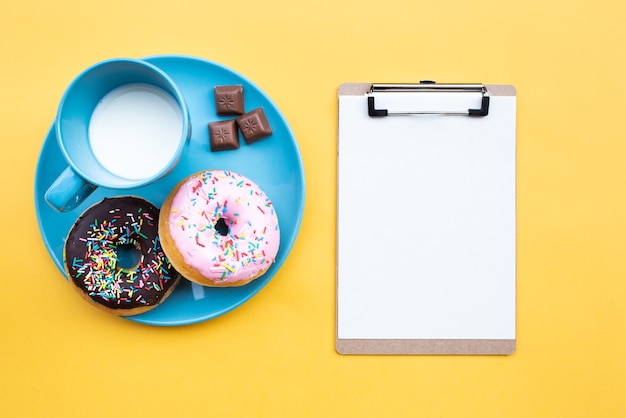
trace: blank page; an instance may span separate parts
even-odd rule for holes
[[[369,117],[367,111],[367,97],[363,95],[339,95],[337,251],[337,339],[458,339],[469,340],[492,339],[515,339],[515,273],[516,235],[515,96],[492,96],[489,115],[482,117],[427,115]],[[376,95],[376,108],[427,110],[464,110],[480,107],[480,93],[388,93]]]

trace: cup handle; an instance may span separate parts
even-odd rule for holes
[[[79,176],[68,166],[48,189],[44,196],[45,201],[54,209],[60,212],[66,212],[72,210],[82,203],[97,187],[87,182]]]

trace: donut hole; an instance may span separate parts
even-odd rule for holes
[[[117,247],[117,266],[122,269],[127,270],[133,270],[137,268],[140,262],[141,258],[141,250],[139,244],[131,242],[132,243],[119,244]]]
[[[229,228],[224,218],[219,218],[215,224],[214,225],[215,230],[222,236],[227,236],[229,232]]]

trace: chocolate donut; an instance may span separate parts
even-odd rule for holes
[[[109,312],[122,316],[135,315],[152,309],[165,300],[180,280],[180,276],[170,263],[162,249],[158,233],[159,209],[145,200],[137,197],[126,196],[105,199],[86,210],[78,219],[69,232],[64,248],[65,268],[71,284],[83,297]]]

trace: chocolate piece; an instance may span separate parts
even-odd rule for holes
[[[216,108],[216,113],[219,115],[242,115],[244,112],[244,108],[243,85],[231,85],[229,86],[217,86],[214,88],[214,92]]]
[[[272,130],[267,119],[263,108],[259,107],[243,115],[236,119],[239,128],[247,144],[253,143],[272,134]]]
[[[222,121],[212,122],[208,124],[209,129],[210,143],[211,151],[219,151],[236,149],[240,148],[239,139],[235,120],[224,120]]]

